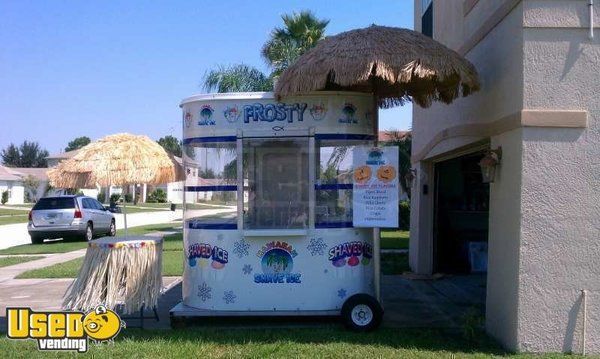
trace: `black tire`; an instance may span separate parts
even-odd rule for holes
[[[116,224],[114,218],[111,222],[110,227],[108,234],[108,236],[114,237],[115,235],[116,237]]]
[[[83,240],[87,242],[91,241],[93,238],[93,227],[92,223],[88,223],[86,227],[86,229],[83,236]]]
[[[383,316],[383,309],[378,301],[372,296],[365,294],[356,294],[347,299],[342,307],[341,316],[344,323],[347,329],[358,332],[365,332],[374,330],[381,324]]]
[[[30,235],[32,245],[33,244],[42,244],[44,240],[43,238],[38,236]]]

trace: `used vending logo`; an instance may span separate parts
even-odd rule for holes
[[[103,306],[99,306],[88,313],[64,311],[50,312],[37,312],[27,308],[7,308],[7,337],[11,339],[30,339],[37,340],[39,351],[76,351],[82,353],[87,352],[90,339],[96,342],[107,342],[116,337],[125,324],[115,312]]]
[[[357,266],[360,262],[364,265],[368,265],[372,256],[373,251],[372,247],[369,243],[357,241],[352,242],[348,242],[337,245],[329,249],[329,259],[335,267],[342,267],[347,264],[350,266]],[[362,260],[358,258],[362,256]]]
[[[212,259],[211,267],[215,269],[222,269],[228,262],[228,252],[225,250],[217,246],[211,246],[210,244],[202,243],[196,243],[188,246],[187,256],[190,267],[194,267],[197,263],[196,259]]]
[[[261,259],[261,268],[263,272],[254,274],[254,283],[301,283],[301,274],[297,273],[293,273],[293,258],[297,257],[297,252],[289,243],[278,241],[272,241],[264,246],[257,252],[257,256]]]

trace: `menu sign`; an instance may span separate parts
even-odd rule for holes
[[[353,154],[353,227],[359,227],[398,228],[399,175],[398,170],[398,147],[392,146],[380,147],[382,148],[364,147],[355,147]]]

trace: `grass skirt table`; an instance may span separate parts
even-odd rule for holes
[[[89,242],[84,261],[77,277],[67,290],[63,303],[65,309],[88,311],[100,304],[112,309],[122,304],[123,314],[131,314],[144,308],[156,308],[162,285],[162,238],[142,236],[129,236],[125,238],[105,237]]]

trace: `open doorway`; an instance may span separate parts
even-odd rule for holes
[[[485,155],[481,151],[440,162],[435,164],[434,241],[434,272],[457,274],[482,273],[487,271],[487,252],[488,230],[489,200],[489,184],[483,183],[480,169],[478,162]]]

